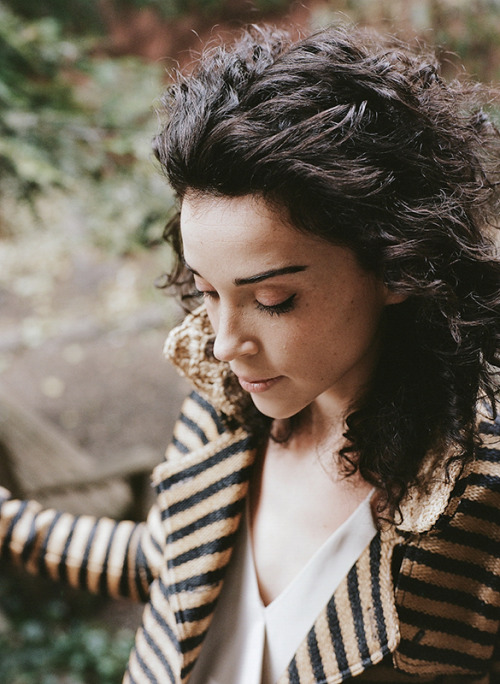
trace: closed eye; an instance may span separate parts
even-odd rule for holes
[[[256,304],[256,308],[260,311],[267,313],[272,316],[275,315],[279,315],[287,313],[293,310],[295,306],[295,301],[296,294],[293,294],[285,300],[277,304],[271,305],[265,305],[257,301]]]
[[[258,301],[254,302],[257,310],[262,311],[272,316],[285,314],[293,310],[295,306],[295,301],[296,293],[281,302],[273,305],[265,305]],[[196,288],[194,295],[197,297],[201,297],[204,299],[215,300],[219,299],[219,294],[214,290],[200,290]]]

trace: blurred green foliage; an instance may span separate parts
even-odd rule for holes
[[[88,33],[102,30],[103,26],[101,17],[99,0],[65,0],[4,0],[4,4],[18,15],[26,19],[33,20],[48,17],[55,18],[65,29],[75,33]]]
[[[27,25],[0,3],[0,180],[10,175],[18,180],[17,191],[22,196],[47,183],[64,185],[64,174],[59,169],[53,156],[52,143],[54,123],[50,121],[57,112],[73,113],[75,109],[70,88],[59,79],[58,68],[73,47],[61,40],[58,23],[52,19],[46,19],[35,24]]]
[[[339,11],[352,18],[355,22],[376,27],[403,35],[416,36],[423,38],[425,42],[436,47],[443,64],[444,71],[454,75],[457,66],[465,65],[467,72],[480,81],[497,81],[500,77],[500,0],[376,0],[326,0],[325,5],[319,6],[318,15],[319,23],[323,25],[335,20]]]
[[[41,595],[39,589],[34,593],[28,577],[18,578],[2,574],[0,578],[0,604],[2,608],[0,627],[0,655],[2,684],[119,684],[122,680],[129,654],[133,644],[133,634],[131,630],[119,630],[114,633],[81,618],[88,617],[95,611],[98,599],[76,595],[70,601],[61,590],[47,584],[45,595]]]
[[[185,15],[191,13],[198,13],[213,17],[214,15],[219,16],[226,14],[234,14],[234,7],[235,3],[230,0],[118,0],[117,5],[140,7],[149,7],[157,10],[160,15],[166,17],[172,17]],[[259,11],[265,13],[282,11],[291,4],[291,0],[253,0],[253,7]],[[242,5],[235,11],[242,10]]]
[[[102,30],[102,25],[99,0],[72,0],[71,5],[65,0],[45,0],[41,2],[37,0],[5,0],[13,9],[24,17],[33,19],[48,16],[55,16],[70,30],[78,32],[86,32],[89,28]],[[155,10],[162,17],[177,17],[192,13],[196,13],[212,17],[227,14],[233,14],[244,9],[244,5],[233,0],[112,0],[113,4],[118,10],[131,7],[139,9],[148,8]],[[253,3],[246,3],[246,9],[252,6],[257,10],[263,12],[279,12],[291,4],[291,0],[253,0]]]
[[[93,55],[94,39],[92,34],[77,38],[69,38],[56,18],[48,17],[29,21],[22,19],[0,1],[0,191],[2,198],[0,209],[0,234],[10,234],[49,223],[71,225],[76,232],[85,231],[93,241],[121,253],[132,249],[135,244],[153,241],[159,237],[166,212],[172,201],[171,195],[151,160],[150,143],[158,124],[151,105],[163,89],[164,70],[161,64],[148,64],[129,57],[111,59]],[[66,197],[71,197],[71,216],[67,215]],[[19,212],[23,203],[30,206],[31,213]]]
[[[500,77],[500,0],[457,0],[453,3],[449,0],[432,0],[429,4],[429,16],[434,35],[435,44],[446,46],[446,50],[456,54],[461,62],[466,65],[468,73],[483,81],[497,81]]]

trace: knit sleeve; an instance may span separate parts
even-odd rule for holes
[[[8,491],[0,487],[0,558],[15,566],[22,567],[31,573],[46,576],[74,587],[112,597],[127,597],[140,601],[147,600],[150,584],[158,574],[163,554],[160,516],[155,506],[151,509],[147,522],[117,521],[105,517],[99,518],[86,515],[74,515],[44,508],[36,502],[11,499]]]

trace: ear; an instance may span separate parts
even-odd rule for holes
[[[392,305],[399,304],[403,302],[408,298],[408,294],[404,293],[398,292],[389,288],[388,286],[384,286],[385,288],[385,305]]]

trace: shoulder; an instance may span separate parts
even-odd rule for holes
[[[193,391],[185,400],[182,406],[180,414],[175,425],[171,442],[168,447],[166,453],[167,460],[174,460],[182,457],[218,439],[227,430],[222,416],[211,403],[197,392]]]
[[[464,464],[462,459],[453,453],[452,449],[444,454],[429,453],[422,466],[423,478],[427,483],[425,490],[419,487],[411,488],[401,505],[402,522],[397,527],[404,532],[418,534],[428,532],[451,520],[459,511],[472,510],[474,503],[489,501],[487,514],[495,520],[500,513],[500,417],[488,415],[480,406],[477,413],[478,444],[473,457]],[[496,491],[499,495],[496,501]]]

